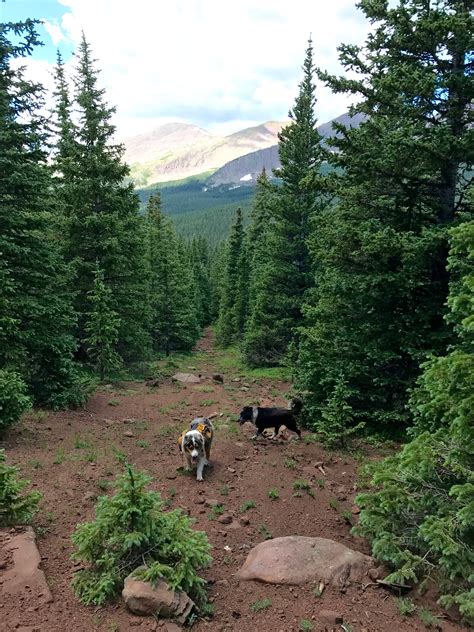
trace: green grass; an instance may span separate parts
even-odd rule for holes
[[[291,457],[285,457],[284,459],[283,466],[289,469],[296,469],[297,465],[297,461]]]
[[[97,488],[98,486],[100,490],[105,492],[106,491],[112,486],[112,482],[108,480],[104,479],[100,479],[96,482]]]
[[[92,449],[92,444],[90,440],[84,439],[79,436],[76,436],[74,442],[74,448],[77,449]]]
[[[275,488],[270,488],[268,491],[268,495],[271,500],[276,500],[280,498],[279,493],[277,489]]]
[[[411,616],[416,610],[416,606],[411,599],[402,597],[398,598],[395,598],[395,602],[399,613],[403,616]]]
[[[221,515],[225,512],[225,508],[223,504],[218,503],[212,506],[210,511],[208,514],[208,519],[212,521],[216,519],[219,515]]]
[[[267,598],[265,598],[261,600],[257,600],[250,604],[250,608],[252,612],[256,613],[269,608],[272,604],[271,600]]]
[[[440,618],[434,615],[429,609],[425,607],[421,607],[418,611],[418,616],[424,625],[428,628],[434,628],[438,627],[440,622]]]
[[[220,490],[219,490],[221,495],[226,496],[228,496],[229,492],[229,486],[226,484],[225,484],[221,486]]]
[[[115,399],[112,399],[107,402],[109,406],[115,407],[119,405],[119,401]]]
[[[340,504],[338,500],[334,498],[330,500],[329,504],[332,509],[337,510],[339,509]]]
[[[258,531],[261,536],[262,536],[264,540],[268,540],[273,538],[273,536],[271,532],[267,527],[266,525],[262,524],[258,527]]]
[[[137,447],[141,447],[141,448],[145,449],[149,447],[149,442],[143,439],[139,439],[136,443]]]
[[[216,366],[224,372],[231,372],[243,376],[248,379],[254,378],[257,379],[265,379],[286,381],[290,381],[291,372],[289,367],[278,366],[276,367],[263,367],[253,368],[246,365],[239,350],[234,347],[229,347],[216,358]],[[280,395],[279,390],[276,394]]]
[[[249,510],[256,507],[256,505],[255,501],[251,500],[250,500],[243,502],[240,507],[240,513],[244,513]]]
[[[66,457],[65,458],[65,453],[63,448],[59,448],[56,452],[55,459],[54,457],[53,464],[62,464],[64,461]]]
[[[314,492],[311,485],[308,481],[302,480],[295,480],[293,483],[293,490],[296,492],[305,491],[309,496],[314,497]]]
[[[206,406],[211,406],[217,403],[217,400],[209,399],[204,399],[201,401],[201,405]]]
[[[313,630],[314,629],[313,625],[311,621],[307,619],[301,619],[299,623],[299,630],[303,632],[309,632]]]
[[[36,459],[32,459],[27,463],[34,469],[41,469],[43,468],[43,464],[40,460]]]

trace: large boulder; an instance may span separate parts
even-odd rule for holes
[[[297,585],[315,581],[319,581],[339,587],[344,586],[352,581],[360,582],[374,566],[374,562],[372,558],[349,548],[337,542],[324,538],[295,536],[277,538],[260,543],[250,551],[244,564],[237,574],[237,578],[241,580],[254,580],[268,583]]]
[[[171,590],[165,581],[159,581],[154,588],[149,582],[135,578],[132,573],[125,580],[122,595],[128,609],[135,614],[146,616],[160,615],[166,618],[174,618],[181,623],[185,622],[195,604],[184,592]]]
[[[5,530],[0,532],[0,543],[1,555],[6,561],[6,570],[0,571],[1,581],[1,592],[4,598],[15,599],[22,597],[25,603],[40,605],[53,601],[44,573],[39,567],[41,562],[41,557],[36,545],[35,534],[31,527],[26,527],[18,531],[9,532]]]
[[[201,381],[201,377],[194,374],[188,373],[183,373],[179,372],[172,376],[172,380],[177,381],[183,383],[200,383]]]

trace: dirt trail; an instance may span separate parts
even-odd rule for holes
[[[82,607],[73,595],[69,584],[75,567],[69,558],[72,551],[70,536],[78,522],[93,519],[95,496],[106,492],[118,471],[116,451],[124,452],[132,463],[154,476],[154,486],[173,507],[183,507],[196,521],[196,527],[206,531],[213,547],[213,565],[203,573],[210,584],[210,594],[215,606],[214,618],[197,622],[192,630],[227,632],[296,632],[300,629],[325,630],[316,617],[322,609],[337,610],[344,618],[347,632],[405,631],[426,629],[417,617],[403,618],[398,612],[394,599],[380,588],[355,586],[343,593],[327,588],[321,597],[316,597],[311,586],[294,588],[239,582],[234,577],[251,547],[269,536],[298,535],[328,537],[367,553],[367,544],[351,535],[348,519],[355,494],[356,474],[362,460],[373,457],[358,455],[358,459],[327,452],[317,443],[301,441],[281,445],[265,440],[255,446],[234,421],[244,403],[282,403],[290,385],[282,381],[244,376],[214,347],[209,332],[198,345],[197,354],[179,363],[179,370],[194,370],[204,376],[201,385],[178,385],[168,380],[158,388],[148,388],[142,381],[105,387],[90,400],[86,410],[54,413],[35,410],[14,427],[3,441],[10,462],[19,465],[23,473],[44,496],[37,522],[41,536],[38,541],[44,569],[55,601],[36,610],[23,603],[8,603],[0,598],[0,631],[22,630],[32,632],[151,631],[159,628],[155,621],[129,615],[120,601],[103,608]],[[217,428],[212,458],[214,468],[206,470],[203,484],[176,472],[181,463],[176,441],[178,435],[194,416],[218,413],[215,421]],[[235,517],[231,525],[222,525],[202,502],[213,498]],[[318,470],[317,480],[312,485],[312,496],[303,491],[295,495],[294,480],[308,480],[318,460],[324,462],[325,475]],[[210,376],[216,371],[224,373],[224,384],[214,384]],[[448,632],[463,629],[443,619],[441,628]],[[267,608],[254,612],[263,598],[272,601]],[[278,499],[269,498],[269,489],[276,488]],[[300,628],[303,619],[308,621],[308,627]]]

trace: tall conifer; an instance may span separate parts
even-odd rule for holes
[[[472,2],[445,0],[435,3],[404,0],[392,9],[385,1],[364,0],[359,5],[375,27],[364,47],[340,46],[342,65],[355,70],[358,78],[339,78],[319,73],[334,91],[354,93],[360,100],[355,110],[369,116],[357,130],[340,127],[333,162],[342,169],[337,192],[339,203],[316,222],[311,243],[316,272],[314,293],[307,297],[307,324],[300,356],[299,385],[311,393],[306,406],[312,417],[318,420],[342,374],[349,388],[355,421],[362,420],[377,426],[407,423],[407,392],[416,377],[420,361],[429,352],[444,349],[451,334],[443,319],[448,280],[446,267],[447,229],[455,218],[471,211],[466,204],[467,170],[473,159],[474,145],[471,102],[474,95],[472,48]]]

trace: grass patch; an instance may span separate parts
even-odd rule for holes
[[[112,399],[107,402],[109,406],[115,407],[119,405],[119,401],[116,399]]]
[[[354,518],[352,512],[348,510],[344,510],[341,514],[346,523],[351,526],[354,524]]]
[[[240,513],[244,513],[249,510],[256,507],[256,505],[255,501],[251,500],[250,500],[243,502],[240,507]]]
[[[297,461],[294,458],[290,457],[285,457],[284,459],[283,466],[289,469],[296,469],[297,465]]]
[[[424,625],[428,628],[437,628],[440,623],[440,618],[434,615],[429,609],[425,607],[421,607],[418,611],[418,616]]]
[[[302,492],[302,491],[306,492],[309,496],[314,497],[314,492],[311,485],[308,481],[302,480],[295,480],[293,483],[293,490],[296,492]]]
[[[215,392],[215,390],[212,386],[206,385],[198,385],[194,387],[195,392],[196,391],[206,393],[210,393]]]
[[[204,399],[199,403],[204,406],[211,406],[217,403],[217,400],[209,399]]]
[[[210,511],[208,514],[208,519],[212,521],[216,519],[219,515],[221,515],[225,512],[225,508],[223,504],[219,503],[212,506]]]
[[[411,599],[402,597],[398,598],[395,598],[395,602],[399,613],[403,616],[411,616],[416,610],[416,606]]]
[[[303,632],[308,632],[313,630],[314,629],[313,625],[311,621],[307,619],[301,619],[299,623],[299,630]]]
[[[272,604],[271,600],[267,598],[265,598],[261,600],[257,600],[250,604],[250,608],[252,612],[256,613],[269,608]]]
[[[139,439],[136,443],[137,447],[141,447],[141,448],[145,449],[149,447],[149,442],[143,439]]]
[[[62,464],[64,461],[66,457],[65,458],[65,453],[63,448],[59,448],[56,452],[55,459],[54,457],[53,464]]]
[[[258,529],[259,534],[263,537],[264,540],[268,540],[273,538],[273,536],[271,532],[267,527],[266,525],[262,524],[261,524]]]
[[[277,489],[275,488],[270,488],[268,491],[268,497],[272,500],[276,500],[280,498],[279,493]]]
[[[329,504],[331,508],[337,511],[339,508],[340,504],[338,500],[334,498],[330,500]]]
[[[77,449],[92,449],[92,444],[89,440],[81,438],[80,436],[76,436],[74,442],[74,448]]]
[[[270,367],[263,367],[253,368],[246,365],[239,350],[235,347],[229,347],[216,358],[216,366],[224,372],[229,370],[247,378],[278,380],[285,381],[289,381],[291,376],[291,371],[289,367],[282,366]]]
[[[229,486],[226,484],[225,484],[221,486],[220,490],[219,490],[221,495],[226,496],[228,496],[229,492]]]

